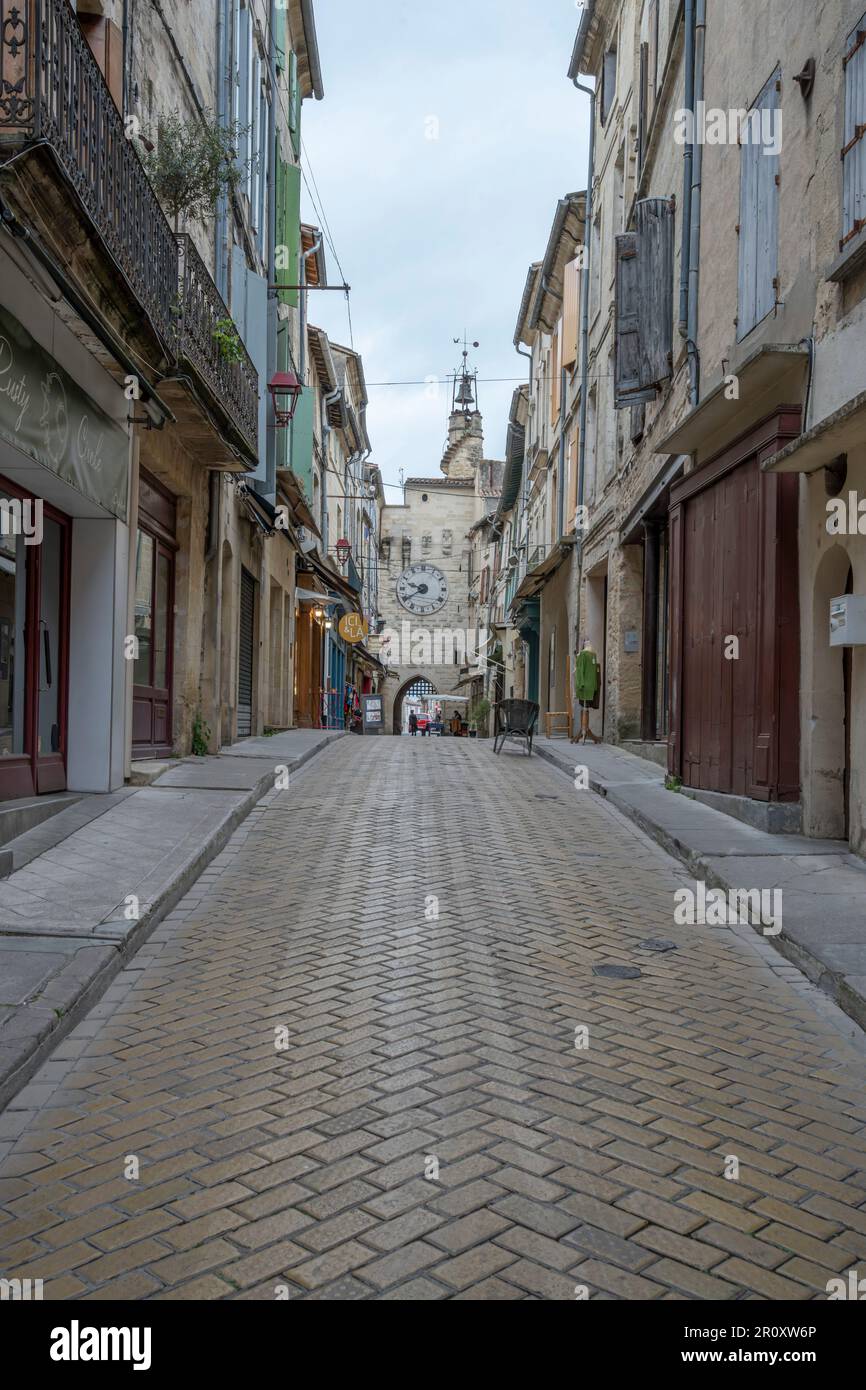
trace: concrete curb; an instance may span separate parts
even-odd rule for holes
[[[157,927],[189,890],[262,798],[273,788],[273,772],[263,775],[224,818],[208,839],[166,882],[156,897],[152,899],[133,928],[119,941],[115,933],[98,931],[109,919],[81,938],[83,947],[103,948],[100,954],[109,953],[85,980],[75,984],[60,977],[47,986],[60,985],[60,991],[53,994],[52,1007],[54,1024],[46,1011],[47,1030],[38,1029],[36,1047],[30,1046],[32,1034],[23,1039],[12,1060],[0,1059],[0,1110],[4,1109],[47,1059],[55,1047],[83,1018],[102,996],[114,978],[131,960]],[[343,731],[332,731],[319,743],[285,764],[290,776],[344,735]],[[64,992],[63,983],[71,986]]]
[[[597,774],[589,769],[589,789],[607,800],[621,813],[670,855],[680,861],[696,879],[703,880],[710,887],[725,891],[738,888],[738,884],[720,874],[704,855],[692,849],[676,836],[633,806],[619,788],[612,788]],[[832,970],[806,946],[783,932],[778,936],[765,936],[757,924],[752,924],[756,934],[771,945],[773,949],[798,969],[866,1032],[866,998],[853,987],[849,978],[844,973]],[[534,744],[534,750],[542,759],[567,775],[571,769],[565,766],[565,758],[558,756],[549,748]],[[575,753],[574,762],[580,762]]]

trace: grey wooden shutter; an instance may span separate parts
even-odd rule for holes
[[[638,368],[640,388],[654,387],[672,375],[673,321],[674,211],[671,199],[649,198],[638,202],[634,211],[637,240],[638,310],[640,328]]]
[[[843,169],[843,220],[840,250],[861,230],[866,220],[866,123],[866,14],[849,37],[844,61],[845,79],[845,106],[842,155]]]
[[[737,340],[741,340],[775,307],[778,264],[778,192],[779,156],[766,151],[760,137],[761,111],[776,113],[779,106],[778,71],[753,105],[741,138],[740,232]]]
[[[642,171],[646,155],[646,150],[649,104],[648,83],[649,75],[649,46],[646,42],[640,45],[639,90],[638,131],[638,174]]]
[[[615,409],[622,409],[647,398],[640,393],[639,361],[640,357],[640,328],[638,308],[637,233],[629,232],[615,237]]]

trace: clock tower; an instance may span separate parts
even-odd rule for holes
[[[451,409],[448,422],[448,435],[437,475],[406,477],[402,503],[384,506],[381,523],[379,606],[386,623],[380,646],[380,659],[396,674],[385,681],[385,730],[399,733],[405,724],[404,698],[410,689],[440,696],[444,716],[451,716],[448,695],[466,696],[467,690],[459,685],[469,665],[477,666],[478,634],[469,630],[471,529],[496,502],[491,495],[491,479],[501,478],[503,464],[484,459],[482,418],[477,406],[477,373],[468,366],[468,347],[464,340],[462,362],[451,378]]]

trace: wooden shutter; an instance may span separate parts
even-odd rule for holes
[[[776,301],[778,257],[778,190],[779,156],[766,153],[751,122],[754,113],[754,122],[760,121],[760,111],[777,112],[779,104],[778,71],[752,107],[741,141],[740,235],[737,340],[741,340],[774,308]]]
[[[643,168],[646,155],[647,132],[649,115],[648,82],[649,70],[649,45],[643,42],[640,47],[639,80],[638,135],[638,175]]]
[[[658,0],[651,0],[648,15],[648,33],[649,37],[648,52],[648,116],[654,110],[657,98],[658,88],[658,51],[659,29],[659,7]]]
[[[611,49],[604,54],[602,80],[602,98],[601,121],[604,124],[612,106],[616,91],[617,61],[617,49]]]
[[[298,78],[297,59],[295,52],[291,52],[289,56],[289,100],[288,119],[292,142],[296,157],[300,158],[300,150],[301,138],[300,131],[301,101],[300,86]]]
[[[549,357],[551,426],[554,430],[557,423],[560,407],[560,379],[559,344],[561,325],[561,320],[552,336],[551,347]]]
[[[301,173],[299,167],[280,158],[278,148],[276,207],[277,223],[277,247],[286,247],[286,253],[282,255],[276,271],[277,284],[299,285],[300,207]],[[280,303],[296,308],[298,304],[298,290],[282,290],[278,296]]]
[[[844,63],[845,79],[845,105],[842,154],[843,168],[843,222],[840,250],[866,225],[866,129],[866,15],[849,37]]]
[[[641,400],[653,398],[655,391],[642,392],[640,380],[640,329],[639,314],[637,233],[631,232],[615,236],[615,373],[614,392],[616,409],[623,409]]]
[[[639,340],[639,385],[643,388],[654,387],[672,375],[673,322],[674,220],[673,205],[669,199],[652,198],[639,201],[636,206],[635,221],[637,239]]]
[[[577,350],[580,284],[579,256],[567,263],[564,269],[563,307],[561,333],[561,346],[562,366],[569,368],[575,364],[578,354]]]

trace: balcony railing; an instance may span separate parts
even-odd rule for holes
[[[179,318],[178,355],[189,362],[214,394],[216,402],[224,406],[255,453],[258,434],[258,378],[256,370],[245,348],[239,343],[240,361],[226,359],[220,348],[220,339],[214,334],[218,324],[229,318],[229,312],[191,238],[185,234],[178,234],[177,241],[181,313]]]
[[[68,0],[0,0],[0,152],[49,147],[97,234],[162,343],[168,360],[188,362],[207,388],[218,409],[225,413],[255,455],[258,423],[257,374],[245,350],[239,363],[229,360],[220,351],[213,329],[230,314],[189,236],[175,236],[131,142],[105,80]]]
[[[172,231],[125,131],[124,124],[68,0],[0,0],[0,135],[7,142],[47,141],[89,216],[159,335],[169,343],[173,326],[172,307],[177,294],[176,253]]]

